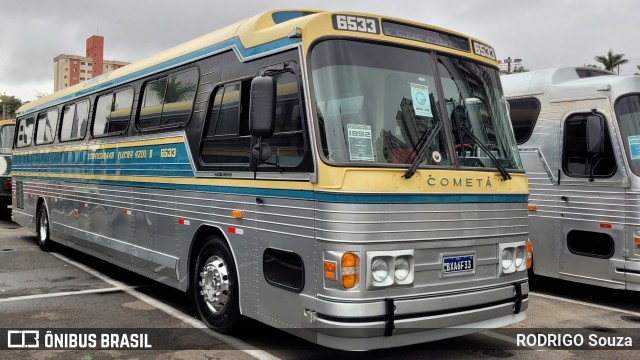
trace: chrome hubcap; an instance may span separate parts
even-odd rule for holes
[[[40,215],[39,224],[39,240],[42,242],[46,241],[48,233],[48,218],[46,214],[46,211],[42,211]]]
[[[200,275],[201,279],[199,283],[200,289],[200,295],[202,295],[208,308],[214,313],[218,313],[223,310],[228,300],[230,287],[228,269],[223,260],[219,257],[214,255],[207,259]]]

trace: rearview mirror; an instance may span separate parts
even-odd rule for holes
[[[587,116],[586,140],[587,144],[587,152],[593,155],[598,154],[604,153],[604,126],[605,126],[603,117],[597,114]]]
[[[253,79],[251,83],[251,87],[249,109],[249,131],[252,136],[263,138],[268,138],[272,136],[275,130],[275,111],[276,89],[275,82],[273,78],[269,76],[260,76]]]

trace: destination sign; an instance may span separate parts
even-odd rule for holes
[[[382,26],[384,35],[412,40],[451,48],[469,52],[470,48],[469,42],[467,38],[456,35],[446,33],[431,29],[427,29],[388,21],[383,21]]]

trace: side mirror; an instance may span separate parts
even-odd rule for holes
[[[253,79],[251,83],[251,87],[249,109],[249,131],[252,136],[263,138],[268,138],[274,135],[275,128],[275,113],[276,87],[274,79],[269,76],[260,76]]]
[[[596,114],[587,116],[586,140],[587,146],[587,152],[593,155],[600,154],[604,153],[604,144],[605,140],[604,127],[605,126],[603,117]]]

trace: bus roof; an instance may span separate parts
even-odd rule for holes
[[[0,119],[0,126],[1,126],[9,124],[13,124],[15,123],[15,119]]]
[[[214,54],[233,49],[241,60],[245,61],[255,57],[297,46],[303,39],[307,47],[316,39],[328,35],[346,36],[391,41],[409,45],[430,48],[474,59],[498,67],[492,48],[475,39],[459,33],[437,27],[399,19],[349,12],[332,12],[313,10],[289,9],[275,9],[241,21],[159,53],[155,55],[67,88],[24,105],[18,111],[18,115],[22,115],[101,91],[191,62]],[[332,14],[364,16],[385,20],[456,36],[468,41],[470,47],[470,51],[463,51],[440,45],[422,42],[408,38],[386,36],[381,30],[376,34],[352,31],[343,31],[335,30],[332,25]],[[474,47],[479,44],[482,49],[491,51],[493,58],[475,54],[480,52]],[[301,35],[296,33],[297,28],[301,31]]]
[[[614,99],[623,94],[634,92],[640,92],[640,76],[626,76],[616,75],[607,71],[586,67],[561,67],[500,76],[505,96],[510,97],[519,97],[545,93],[550,100],[575,99],[593,97],[610,97]],[[585,74],[585,72],[597,72],[594,74]]]

